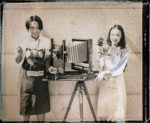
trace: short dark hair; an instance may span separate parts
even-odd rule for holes
[[[118,28],[116,29],[120,30],[121,34],[121,38],[117,45],[118,46],[122,47],[120,48],[122,49],[126,47],[125,34],[122,26],[120,25],[115,24],[112,28],[111,26],[107,39],[107,43],[111,46],[112,44],[110,40],[110,34],[112,30],[113,29]]]
[[[32,21],[36,21],[38,23],[38,27],[41,31],[43,28],[43,23],[40,17],[36,15],[35,16],[31,16],[26,22],[25,25],[27,30],[29,30],[30,26],[30,24]]]

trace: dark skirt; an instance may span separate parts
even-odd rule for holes
[[[42,81],[42,77],[28,77],[25,75],[23,75],[21,83],[20,98],[21,99],[20,102],[20,114],[23,115],[33,115],[42,114],[50,111],[50,100],[48,88],[48,82],[46,81]]]

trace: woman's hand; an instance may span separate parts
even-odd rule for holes
[[[111,73],[108,71],[104,71],[100,73],[99,73],[96,78],[95,81],[100,80],[102,80],[104,76],[105,75]]]
[[[17,49],[18,56],[19,55],[23,55],[23,49],[19,46]]]
[[[16,55],[17,55],[15,59],[16,63],[18,64],[22,61],[23,55],[23,50],[20,46],[16,49],[17,53]]]
[[[102,80],[104,75],[102,71],[101,73],[98,74],[95,80],[95,81]]]

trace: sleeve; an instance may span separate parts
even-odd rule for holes
[[[18,64],[22,61],[23,57],[23,53],[22,55],[19,55],[19,53],[17,51],[18,48],[20,47],[23,51],[24,54],[24,49],[25,45],[24,47],[24,42],[22,38],[18,40],[15,48],[15,60],[17,64],[18,62]]]
[[[118,66],[113,67],[115,68],[110,69],[110,74],[111,72],[112,76],[116,76],[122,74],[127,62],[128,58],[128,53],[130,52],[129,49],[127,49],[123,51],[122,56],[120,60],[117,65]]]
[[[103,57],[98,57],[96,60],[98,64],[99,69],[100,68],[103,68],[104,66],[104,57],[102,56]]]

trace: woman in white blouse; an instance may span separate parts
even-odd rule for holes
[[[37,16],[31,16],[26,22],[26,28],[29,34],[25,36],[21,37],[17,44],[16,51],[16,63],[20,64],[21,68],[20,73],[20,78],[19,80],[21,84],[20,89],[20,114],[23,115],[24,121],[28,122],[30,118],[30,115],[36,115],[38,121],[44,121],[45,115],[45,113],[50,111],[50,103],[48,87],[48,82],[46,81],[43,82],[42,79],[44,75],[45,68],[45,64],[49,64],[49,59],[50,51],[49,53],[50,45],[50,40],[40,35],[40,33],[43,28],[43,23],[41,19]]]
[[[98,80],[99,86],[98,100],[97,107],[97,119],[101,121],[123,121],[125,120],[126,112],[126,91],[123,73],[127,63],[129,50],[130,49],[126,48],[125,36],[124,31],[121,25],[115,25],[110,29],[107,40],[108,47],[105,53],[106,54],[100,55],[99,60],[99,67],[103,69],[103,71],[102,72],[101,70],[96,78],[97,82]]]

